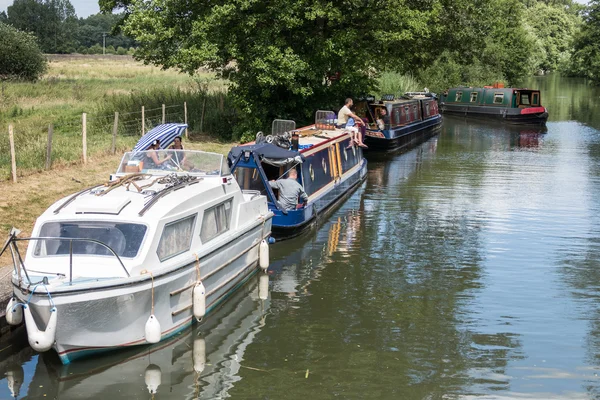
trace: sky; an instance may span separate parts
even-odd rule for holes
[[[70,0],[75,9],[77,16],[84,18],[92,14],[98,13],[99,11],[98,0]],[[7,7],[13,3],[13,0],[0,0],[0,11],[6,11]]]

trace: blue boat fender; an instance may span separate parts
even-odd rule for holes
[[[268,242],[269,244],[273,244],[277,241],[276,240],[274,237],[270,236],[268,238]]]

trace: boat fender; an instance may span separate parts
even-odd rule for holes
[[[268,242],[269,244],[273,244],[276,243],[276,239],[274,237],[270,236],[268,238]]]
[[[266,274],[260,274],[259,279],[259,286],[258,291],[259,299],[264,300],[268,299],[269,283],[269,276]]]
[[[161,329],[160,324],[158,320],[153,313],[148,319],[145,325],[145,340],[149,343],[158,343],[161,339]]]
[[[202,282],[198,281],[193,288],[192,299],[193,297],[193,313],[197,320],[201,319],[205,316],[206,312],[206,303],[205,288]]]
[[[150,394],[156,394],[159,386],[160,386],[162,378],[162,372],[159,366],[153,364],[149,364],[144,373],[145,383]]]
[[[206,362],[206,346],[204,338],[195,338],[193,344],[193,365],[195,372],[199,374],[203,372]]]
[[[269,250],[267,241],[263,239],[260,244],[259,247],[259,264],[261,269],[265,270],[268,268],[269,264]]]
[[[20,393],[20,389],[23,383],[24,379],[24,372],[22,366],[17,364],[10,367],[6,373],[7,383],[10,392],[13,398],[17,399]]]
[[[45,330],[44,331],[40,331],[32,315],[30,308],[26,305],[23,306],[24,312],[25,322],[28,339],[30,346],[35,350],[39,352],[44,352],[50,349],[55,342],[55,338],[57,323],[57,310],[54,306],[50,311],[50,317]]]
[[[18,325],[22,323],[23,319],[23,312],[22,305],[18,303],[17,299],[14,297],[12,297],[7,305],[6,310],[6,320],[9,325]]]

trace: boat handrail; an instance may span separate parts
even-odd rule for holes
[[[98,240],[86,238],[51,237],[37,237],[17,238],[13,236],[8,240],[13,242],[22,241],[35,241],[46,240],[69,241],[69,285],[72,285],[73,271],[73,242],[91,242],[102,246],[112,253],[117,259],[127,277],[131,277],[118,254],[108,245]],[[16,245],[16,242],[14,244],[20,264],[24,271],[30,284],[32,283],[29,277],[27,270]],[[19,268],[15,265],[15,261],[13,257],[13,265],[15,269]]]

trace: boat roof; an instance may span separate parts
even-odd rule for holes
[[[286,164],[290,162],[303,162],[303,157],[298,151],[288,150],[271,143],[253,143],[250,144],[233,147],[228,154],[228,160],[231,166],[242,153],[249,152],[256,154],[259,158],[270,164],[276,163],[277,164]]]

